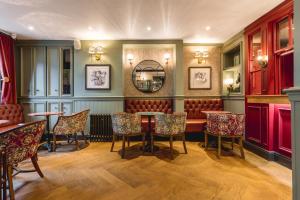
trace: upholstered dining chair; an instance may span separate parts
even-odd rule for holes
[[[79,144],[77,136],[78,133],[81,133],[84,138],[86,144],[88,144],[87,138],[85,137],[84,132],[88,116],[90,110],[88,109],[89,110],[84,110],[80,112],[75,113],[71,115],[65,116],[59,116],[56,124],[53,129],[53,151],[57,150],[56,149],[56,136],[59,135],[63,135],[67,136],[68,142],[69,144],[70,142],[70,137],[73,136],[75,141],[76,149],[79,150]]]
[[[245,157],[243,147],[243,138],[245,127],[245,115],[243,114],[224,114],[212,113],[207,115],[207,129],[205,132],[205,149],[207,149],[208,143],[208,135],[212,135],[218,137],[218,144],[217,157],[220,158],[221,154],[222,142],[222,138],[231,138],[234,142],[235,137],[239,139],[239,146],[241,154],[241,156],[244,160]],[[233,149],[233,144],[234,143],[232,142],[232,147]]]
[[[153,140],[154,136],[170,137],[169,138],[171,154],[171,159],[173,159],[173,139],[178,136],[182,138],[184,150],[187,155],[187,150],[185,142],[185,137],[186,121],[187,113],[183,112],[176,112],[178,113],[168,114],[156,115],[155,118],[155,131],[151,136],[151,151],[153,152],[154,141]]]
[[[125,146],[126,138],[129,142],[128,138],[132,136],[135,136],[142,135],[143,151],[145,150],[145,135],[146,134],[141,131],[141,116],[137,114],[126,113],[124,112],[119,112],[121,113],[116,113],[112,114],[112,118],[113,136],[111,151],[112,153],[117,135],[122,137],[122,148],[121,157],[124,158],[125,156]]]
[[[44,121],[40,121],[28,123],[16,128],[4,133],[0,135],[0,140],[1,146],[4,146],[5,150],[6,163],[7,173],[7,177],[9,189],[10,199],[15,199],[14,195],[13,182],[13,177],[19,173],[32,172],[37,172],[40,177],[45,177],[44,176],[39,167],[37,160],[37,150],[39,146],[41,138],[45,130],[45,125],[46,121],[42,120]],[[30,158],[35,169],[33,170],[20,170],[16,167],[19,163]],[[16,173],[13,176],[13,170],[16,169]]]

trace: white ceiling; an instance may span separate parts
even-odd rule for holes
[[[182,39],[186,42],[214,43],[223,42],[240,31],[246,26],[265,13],[270,10],[284,0],[0,0],[0,29],[2,29],[17,34],[18,39],[129,39]],[[27,26],[33,26],[34,30],[30,31]],[[205,29],[208,25],[212,29],[208,31]],[[147,26],[151,26],[151,31],[147,31]],[[93,27],[90,31],[88,27]]]

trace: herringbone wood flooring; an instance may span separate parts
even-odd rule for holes
[[[72,199],[77,200],[102,199],[106,200],[133,199],[149,199],[153,200],[160,199],[170,199],[175,200],[194,199],[198,200],[203,199],[253,200],[262,199],[266,200],[291,199],[291,170],[281,166],[273,162],[269,162],[253,154],[246,151],[246,160],[240,159],[239,155],[225,155],[218,161],[215,151],[204,151],[199,143],[187,142],[188,154],[183,154],[182,142],[175,142],[176,155],[174,160],[169,160],[168,142],[159,142],[160,150],[153,155],[139,152],[139,143],[133,143],[126,153],[126,159],[121,159],[117,151],[122,145],[118,141],[115,146],[115,152],[110,152],[110,143],[93,143],[79,151],[73,151],[73,146],[66,146],[58,148],[58,152],[54,153],[40,152],[39,159],[40,166],[45,176],[44,180],[35,173],[21,174],[16,176],[14,180],[17,199],[25,200],[30,199],[40,200],[44,199],[63,200]],[[29,162],[25,162],[22,167],[31,167]]]

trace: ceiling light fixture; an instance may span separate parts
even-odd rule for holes
[[[148,25],[146,29],[148,30],[146,31],[151,31],[151,27],[149,26]]]
[[[89,25],[88,30],[92,31],[93,29],[94,28],[90,26]]]
[[[32,31],[34,30],[34,27],[31,25],[29,25],[28,28],[31,32]]]
[[[207,31],[211,30],[211,27],[210,26],[206,26],[205,29]]]

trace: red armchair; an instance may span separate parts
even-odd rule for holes
[[[45,130],[45,121],[38,121],[29,123],[8,131],[0,135],[0,143],[5,149],[6,160],[7,170],[8,183],[9,187],[10,199],[14,199],[13,180],[12,181],[13,175],[13,169],[16,169],[16,166],[21,162],[30,158],[35,169],[36,170],[17,170],[17,173],[27,172],[31,172],[36,171],[40,177],[43,177],[43,174],[40,169],[37,160],[37,150],[40,143],[40,140]]]
[[[241,153],[241,157],[244,159],[245,158],[244,154],[243,145],[243,138],[245,127],[245,115],[243,114],[215,114],[211,113],[213,114],[208,114],[207,119],[207,131],[205,131],[205,149],[207,149],[208,138],[208,134],[211,135],[218,137],[218,157],[219,159],[221,155],[222,137],[228,138],[232,138],[232,147],[233,149],[234,140],[235,138],[239,138],[239,145]]]

